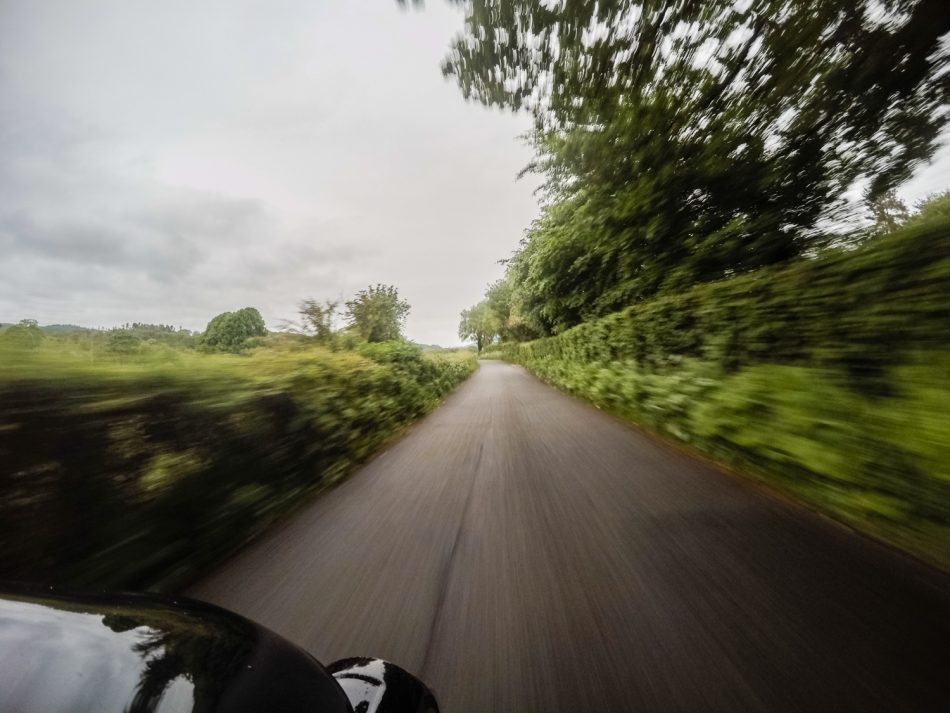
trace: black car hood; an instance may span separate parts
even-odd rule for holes
[[[63,595],[51,589],[25,589],[0,585],[0,713],[53,713],[64,712],[85,713],[205,712],[230,713],[273,711],[320,713],[348,713],[351,709],[342,690],[329,673],[306,652],[248,620],[208,604],[188,600],[136,595],[107,596]]]

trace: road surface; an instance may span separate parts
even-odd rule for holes
[[[272,628],[326,662],[348,655],[386,657],[420,676],[434,688],[446,713],[505,711],[950,711],[950,578],[711,467],[545,385],[518,367],[487,361],[443,405],[362,470],[197,584],[188,594],[231,608]]]

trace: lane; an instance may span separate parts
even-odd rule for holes
[[[356,654],[385,657],[422,676],[437,691],[444,711],[874,711],[950,711],[950,579],[823,519],[771,497],[542,384],[519,367],[484,361],[479,372],[391,449],[287,523],[198,583],[188,594],[226,606],[267,625],[327,661]]]

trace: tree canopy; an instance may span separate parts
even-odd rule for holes
[[[116,355],[127,356],[131,356],[138,352],[141,347],[141,340],[133,332],[122,329],[111,331],[106,346],[106,351]]]
[[[313,299],[306,299],[300,303],[298,309],[301,319],[304,332],[314,337],[318,342],[325,343],[332,342],[334,335],[334,322],[339,306],[339,301],[329,300],[319,302]]]
[[[941,192],[930,194],[915,205],[915,213],[908,218],[908,225],[918,225],[950,219],[950,190]]]
[[[892,188],[883,194],[873,198],[868,191],[865,195],[865,201],[873,222],[871,229],[872,234],[882,234],[894,231],[908,220],[909,213],[907,207]]]
[[[527,168],[543,175],[545,206],[509,264],[507,279],[520,317],[532,328],[552,333],[650,295],[792,259],[813,248],[822,224],[842,211],[848,189],[866,182],[872,202],[900,183],[933,152],[948,115],[944,108],[950,95],[947,44],[940,41],[950,29],[945,0],[743,0],[631,0],[593,3],[474,0],[465,3],[466,23],[442,69],[456,79],[465,96],[490,105],[531,112],[536,160]]]
[[[484,348],[492,343],[499,334],[501,324],[497,315],[492,309],[487,298],[470,309],[462,310],[458,333],[460,339],[474,341],[479,355]]]
[[[39,346],[44,337],[36,319],[22,319],[18,323],[0,331],[0,346],[5,346],[23,349],[33,349]]]
[[[348,326],[355,329],[367,342],[379,342],[401,339],[402,329],[411,307],[408,302],[399,298],[397,287],[378,284],[359,291],[352,300],[345,302]]]
[[[252,307],[247,307],[233,312],[226,312],[218,315],[210,321],[201,339],[201,343],[208,348],[222,351],[237,352],[245,349],[249,338],[266,336],[267,332],[264,321],[258,310]]]

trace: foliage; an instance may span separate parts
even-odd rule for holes
[[[139,352],[141,345],[141,340],[129,331],[121,330],[116,330],[110,333],[109,339],[106,348],[109,353],[120,355],[132,355]]]
[[[461,312],[458,334],[460,339],[475,342],[477,351],[480,355],[483,348],[492,344],[498,335],[501,328],[501,323],[497,315],[492,309],[487,299],[470,308]]]
[[[399,298],[398,291],[394,286],[377,284],[357,293],[353,299],[346,302],[348,322],[349,326],[356,329],[367,342],[382,342],[400,339],[404,322],[410,310],[408,302]]]
[[[907,221],[909,214],[906,206],[893,189],[892,189],[876,197],[872,196],[869,191],[865,193],[865,201],[873,222],[871,230],[873,234],[883,234],[896,230]]]
[[[547,333],[543,328],[526,320],[521,311],[522,307],[517,301],[518,295],[512,285],[510,270],[508,276],[489,285],[483,300],[473,307],[462,311],[459,328],[459,339],[475,341],[478,352],[481,354],[485,347],[494,344],[496,340],[502,342],[534,339]]]
[[[517,312],[530,329],[550,335],[654,295],[787,261],[814,248],[820,222],[841,208],[847,189],[869,177],[872,200],[894,187],[934,151],[940,130],[950,116],[943,108],[950,96],[947,45],[940,40],[950,29],[945,0],[858,0],[845,6],[834,0],[674,1],[645,0],[601,3],[545,3],[533,1],[470,0],[466,3],[466,30],[455,42],[443,70],[456,78],[465,95],[487,104],[532,111],[536,126],[532,138],[538,157],[529,168],[544,175],[547,204],[509,265],[508,278]]]
[[[932,194],[917,203],[915,213],[908,219],[907,224],[911,226],[924,225],[932,222],[936,223],[950,221],[950,190]]]
[[[133,334],[141,339],[156,339],[165,338],[182,335],[191,335],[191,331],[181,327],[176,327],[170,324],[155,324],[147,323],[134,322],[127,323],[118,328]],[[81,330],[84,328],[78,327],[72,327],[73,330]]]
[[[40,346],[44,336],[38,325],[37,321],[32,319],[23,319],[17,324],[11,326],[0,332],[0,342],[4,347],[23,350],[24,349],[34,349]]]
[[[945,329],[934,326],[950,320],[946,277],[950,274],[950,222],[907,229],[868,242],[860,250],[830,252],[819,259],[797,262],[784,268],[771,268],[650,300],[569,330],[555,339],[538,340],[525,347],[528,352],[540,356],[548,353],[573,360],[634,360],[661,366],[671,359],[694,357],[712,361],[728,370],[759,362],[835,364],[844,367],[853,375],[870,377],[887,364],[901,360],[903,352],[922,345],[945,344],[948,337]]]
[[[499,325],[499,336],[502,341],[522,341],[539,337],[543,334],[542,330],[530,324],[520,310],[516,292],[509,275],[489,285],[486,291],[486,301],[498,319]]]
[[[187,348],[194,347],[196,343],[196,334],[187,329],[170,325],[133,322],[127,325],[123,329],[140,340],[144,343],[158,343],[177,348]]]
[[[300,303],[298,309],[305,333],[312,335],[318,343],[329,344],[333,342],[334,336],[334,319],[339,306],[339,301],[326,300],[322,303],[312,299],[306,299]]]
[[[950,301],[950,219],[907,227],[850,251],[834,252],[780,269],[771,268],[648,301],[549,338],[504,346],[506,358],[523,364],[548,381],[636,421],[647,424],[781,486],[826,512],[946,565],[950,565],[950,427]]]
[[[252,307],[247,307],[234,312],[225,312],[213,318],[209,323],[201,339],[201,344],[212,350],[236,353],[246,349],[251,338],[265,336],[267,333],[264,321],[258,310]]]
[[[426,412],[476,367],[473,353],[426,355],[404,343],[368,344],[363,354],[335,352],[290,339],[240,358],[224,354],[182,353],[176,362],[158,364],[135,361],[90,362],[49,344],[20,359],[13,351],[0,356],[0,576],[89,588],[175,588],[249,539],[300,502],[302,496],[339,479],[411,420]]]

